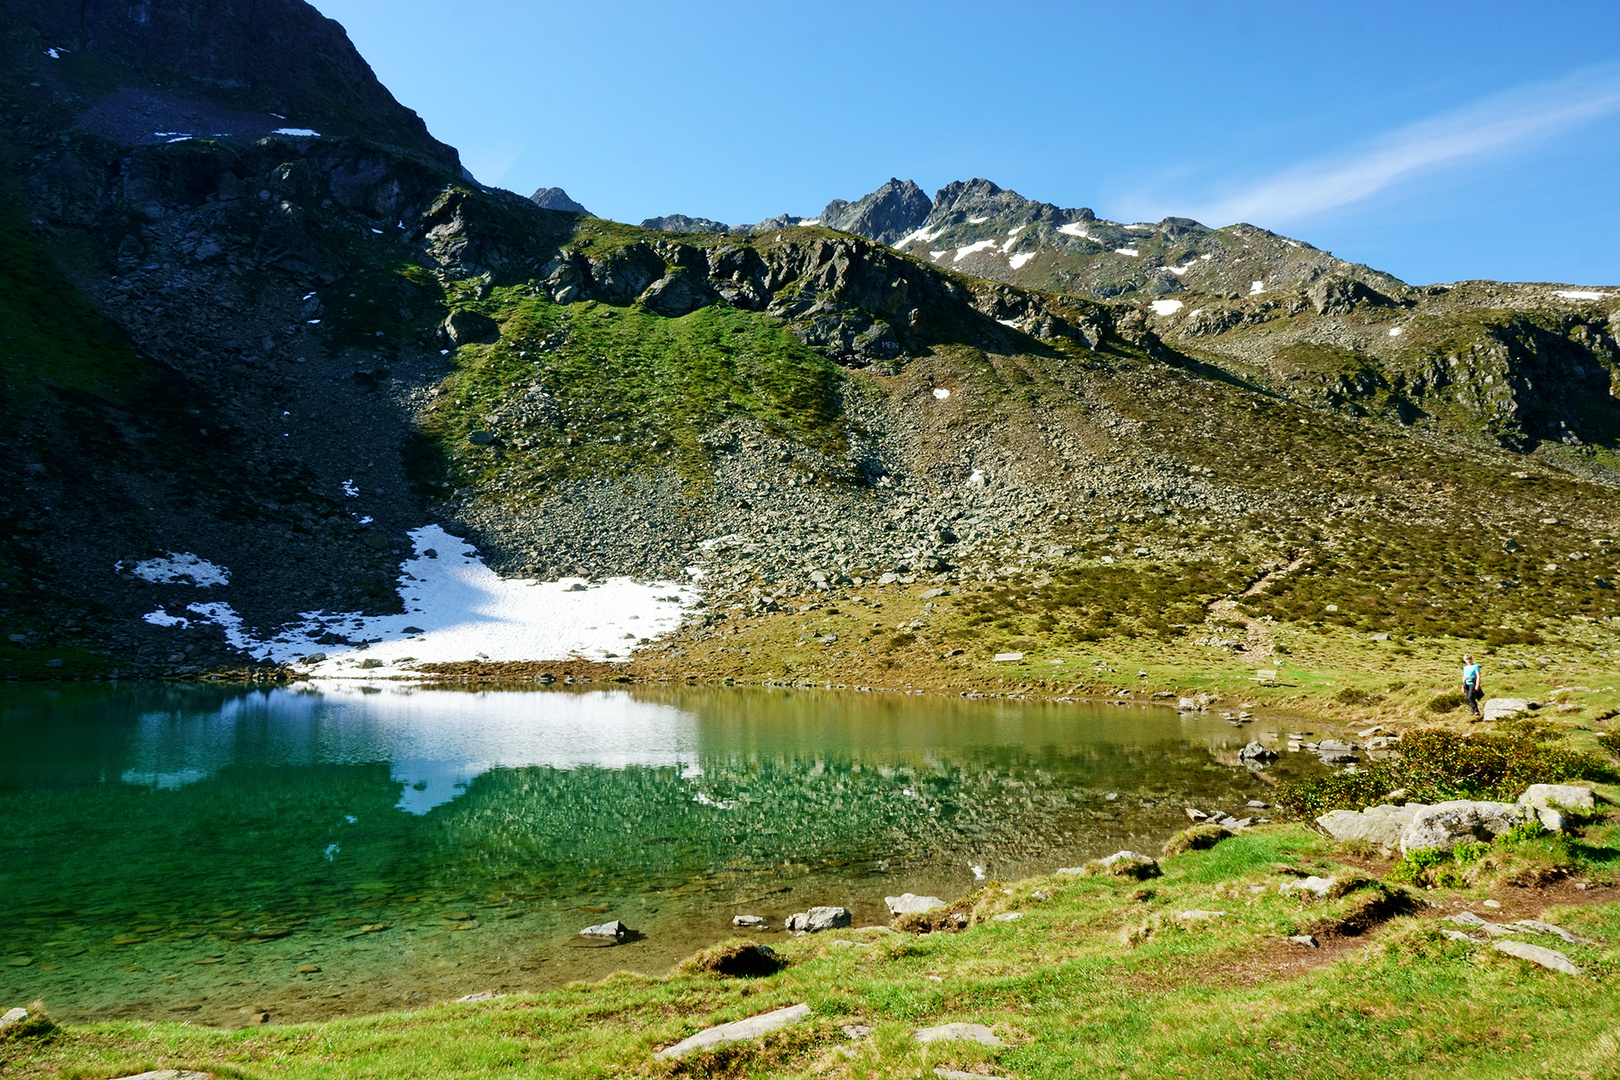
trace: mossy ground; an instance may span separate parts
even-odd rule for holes
[[[859,929],[771,941],[788,965],[767,978],[728,978],[687,969],[662,978],[622,975],[546,993],[315,1024],[221,1032],[168,1023],[102,1023],[0,1044],[6,1075],[99,1077],[162,1067],[202,1069],[238,1077],[750,1076],[927,1077],[938,1067],[1029,1078],[1086,1076],[1293,1077],[1597,1077],[1614,1075],[1620,1000],[1609,985],[1620,973],[1612,944],[1620,939],[1620,908],[1613,884],[1620,828],[1607,820],[1586,829],[1588,890],[1517,888],[1489,882],[1413,892],[1375,880],[1391,867],[1352,855],[1295,826],[1270,826],[1165,860],[1162,878],[1057,875],[1011,884],[989,883],[959,906],[974,913],[969,929],[916,936]],[[1577,978],[1545,971],[1476,943],[1446,940],[1438,917],[1495,898],[1494,921],[1539,917],[1606,944],[1584,945],[1524,934],[1563,952],[1586,972]],[[811,1020],[765,1039],[669,1063],[652,1052],[702,1028],[801,1002],[813,1008]],[[914,1029],[954,1021],[989,1024],[1006,1046],[914,1042]],[[1323,901],[1277,887],[1308,873],[1336,877],[1343,885]],[[1313,950],[1286,940],[1308,932],[1322,945]],[[854,1040],[841,1029],[855,1023],[872,1029]]]

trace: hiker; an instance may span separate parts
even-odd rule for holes
[[[1477,703],[1481,695],[1481,668],[1474,660],[1473,655],[1465,655],[1462,673],[1462,685],[1463,695],[1470,711],[1474,716],[1479,716],[1480,712]]]

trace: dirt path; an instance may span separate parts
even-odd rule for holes
[[[1244,650],[1247,657],[1262,664],[1274,660],[1275,640],[1273,623],[1249,616],[1240,610],[1238,601],[1263,593],[1273,582],[1303,566],[1309,559],[1309,550],[1296,553],[1287,565],[1264,574],[1238,597],[1214,601],[1207,608],[1213,618],[1243,624],[1247,639]]]

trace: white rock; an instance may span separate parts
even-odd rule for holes
[[[977,1042],[987,1046],[998,1047],[1004,1044],[987,1025],[956,1022],[917,1030],[913,1035],[917,1041],[925,1043],[940,1041],[964,1040]]]
[[[1534,784],[1518,797],[1517,803],[1540,809],[1559,806],[1574,809],[1593,809],[1595,805],[1595,795],[1590,787],[1572,785]]]
[[[1555,950],[1518,941],[1500,941],[1492,943],[1494,949],[1549,969],[1570,975],[1579,975],[1583,972],[1564,954]]]
[[[760,927],[766,924],[765,918],[755,915],[736,915],[732,921],[733,925],[739,927]]]
[[[1200,921],[1229,916],[1230,913],[1223,911],[1211,911],[1194,909],[1180,912],[1176,917],[1180,919],[1192,921]]]
[[[931,896],[921,896],[909,893],[905,893],[898,896],[885,897],[885,902],[892,916],[912,914],[920,914],[947,907],[946,902],[939,898]]]
[[[1476,940],[1464,932],[1445,928],[1440,929],[1441,934],[1450,939],[1472,942]]]
[[[1488,842],[1527,819],[1530,811],[1515,804],[1481,801],[1452,800],[1421,809],[1401,836],[1400,845],[1403,854],[1416,850],[1431,849],[1451,850],[1460,842]]]
[[[657,1053],[656,1057],[664,1059],[677,1058],[696,1051],[752,1039],[808,1018],[813,1012],[807,1004],[798,1004],[738,1021],[709,1028]]]
[[[1178,702],[1178,710],[1187,712],[1199,711],[1200,706],[1196,700],[1188,697],[1181,697]]]
[[[993,921],[1009,922],[1021,919],[1023,916],[1023,912],[1005,912],[993,916]]]
[[[629,933],[629,929],[621,921],[615,920],[610,922],[587,927],[579,932],[579,936],[622,939]]]
[[[14,1007],[0,1016],[0,1031],[4,1029],[27,1020],[29,1015],[26,1009],[21,1007]]]

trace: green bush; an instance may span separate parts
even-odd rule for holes
[[[1369,690],[1350,687],[1345,687],[1336,692],[1333,700],[1340,704],[1351,706],[1376,704],[1384,699],[1382,694]]]
[[[1280,809],[1296,817],[1313,818],[1334,809],[1360,810],[1379,801],[1390,791],[1405,788],[1409,802],[1433,803],[1453,799],[1513,799],[1530,784],[1588,778],[1603,779],[1613,772],[1595,755],[1573,751],[1551,744],[1546,726],[1533,723],[1512,724],[1501,732],[1465,736],[1439,729],[1421,729],[1407,733],[1400,742],[1398,757],[1372,763],[1356,773],[1340,773],[1278,785],[1276,800]]]
[[[1425,706],[1428,711],[1436,713],[1444,713],[1452,711],[1464,704],[1464,695],[1459,691],[1447,691],[1434,696]]]
[[[1620,733],[1612,732],[1597,734],[1597,741],[1602,748],[1614,758],[1620,759]]]

